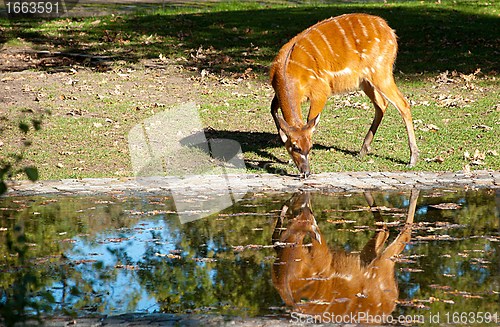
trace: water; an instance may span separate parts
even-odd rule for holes
[[[212,216],[181,224],[176,214],[172,199],[168,196],[32,197],[0,197],[0,312],[5,319],[18,319],[8,315],[72,315],[83,316],[99,314],[114,315],[125,313],[206,313],[245,316],[268,316],[289,319],[297,314],[319,314],[326,312],[337,317],[359,311],[369,312],[375,317],[386,315],[404,318],[414,323],[439,315],[440,322],[460,320],[459,314],[466,313],[477,318],[478,311],[491,316],[499,312],[499,191],[483,190],[441,190],[405,192],[340,193],[248,194],[234,206]],[[204,196],[193,201],[212,201]]]

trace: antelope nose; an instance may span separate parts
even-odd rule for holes
[[[305,179],[306,179],[310,176],[311,172],[310,174],[310,169],[308,164],[307,164],[303,166],[302,166],[300,170],[301,174],[301,177]]]
[[[300,165],[298,165],[299,170],[301,174],[301,177],[305,179],[309,177],[310,175],[310,170],[309,163],[307,157],[308,156],[305,156],[304,161],[302,161]]]

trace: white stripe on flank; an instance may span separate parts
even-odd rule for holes
[[[334,22],[342,35],[347,48],[352,49],[352,45],[347,37],[346,32],[342,26],[341,26],[337,20],[332,21]]]
[[[342,70],[333,72],[331,71],[327,71],[325,70],[324,72],[333,78],[340,76],[342,76],[347,75],[352,73],[352,70],[348,67],[347,67],[343,69]]]
[[[325,76],[321,76],[321,77],[317,75],[310,75],[309,78],[312,79],[318,80],[328,85],[328,80]]]
[[[334,55],[334,52],[331,46],[331,44],[327,37],[325,35],[322,31],[316,28],[315,27],[314,31],[318,32],[320,36],[327,46],[331,55],[332,59]]]
[[[318,77],[318,76],[316,72],[312,69],[301,63],[292,59],[289,59],[289,63],[295,64],[303,69],[308,71],[312,73],[317,79]]]
[[[373,20],[369,20],[370,25],[371,29],[371,33],[372,32],[374,33],[377,29],[375,25],[373,24]]]
[[[371,49],[371,53],[379,53],[381,49],[380,46],[381,43],[379,38],[378,37],[374,37],[374,38],[377,42],[375,42],[376,44],[376,46],[373,46]],[[374,36],[377,34],[377,29],[375,25],[373,24],[373,20],[369,20],[371,28],[373,35]]]
[[[310,37],[305,39],[311,44],[311,45],[314,50],[318,55],[318,58],[317,56],[318,60],[319,55],[324,62],[324,58],[323,55],[319,49],[317,47],[314,42],[313,43]]]
[[[361,27],[363,34],[367,39],[369,35],[368,34],[367,28],[366,27],[359,18],[357,18],[358,22],[358,23]]]
[[[302,51],[314,62],[316,61],[316,59],[304,46],[300,44],[296,44],[296,47],[300,49]]]
[[[354,28],[351,20],[349,20],[347,21],[350,28],[350,32],[351,32],[355,39],[358,39],[358,37]]]

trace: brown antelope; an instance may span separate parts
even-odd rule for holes
[[[395,308],[399,293],[394,273],[395,263],[392,258],[402,252],[411,237],[411,227],[413,222],[419,191],[412,191],[405,226],[393,242],[384,249],[384,245],[389,236],[389,231],[385,228],[378,232],[364,247],[360,253],[348,253],[343,250],[333,250],[328,247],[316,222],[311,208],[308,193],[299,193],[292,197],[290,207],[284,206],[273,235],[273,240],[277,250],[277,257],[272,269],[272,278],[273,284],[286,304],[292,307],[293,311],[315,317],[325,317],[325,313],[342,317],[388,316]],[[376,219],[380,219],[380,212],[376,211],[371,197],[368,193],[366,197]],[[287,228],[283,228],[285,216],[289,218]],[[363,323],[368,321],[343,321],[347,323]]]
[[[282,47],[271,66],[270,75],[275,94],[271,106],[271,113],[281,138],[303,177],[307,177],[310,173],[308,158],[312,145],[312,134],[319,121],[320,115],[329,96],[358,89],[362,89],[374,104],[375,116],[362,145],[359,155],[364,156],[370,149],[371,143],[389,102],[397,108],[401,115],[406,127],[411,155],[409,163],[410,168],[416,164],[418,153],[409,104],[395,84],[393,76],[393,68],[397,51],[397,42],[395,33],[381,17],[364,14],[347,14],[321,21],[297,35]],[[307,98],[310,103],[307,123],[303,123],[301,104]],[[283,118],[278,116],[278,108],[282,110]]]

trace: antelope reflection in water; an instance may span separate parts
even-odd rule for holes
[[[283,208],[273,234],[273,243],[277,245],[277,258],[272,269],[273,284],[286,304],[295,312],[310,315],[320,315],[326,313],[339,316],[352,316],[361,313],[363,317],[389,315],[395,308],[399,293],[394,271],[395,263],[391,258],[401,253],[411,238],[411,230],[419,191],[412,190],[409,207],[405,225],[395,240],[384,249],[385,244],[389,236],[389,232],[386,226],[368,241],[360,253],[349,253],[343,250],[332,249],[328,247],[320,230],[316,223],[311,206],[309,193],[296,193]],[[372,210],[375,220],[382,221],[381,213],[376,210],[373,198],[370,193],[365,193],[365,197]],[[284,229],[285,218],[289,219]],[[312,244],[307,244],[309,239]]]

